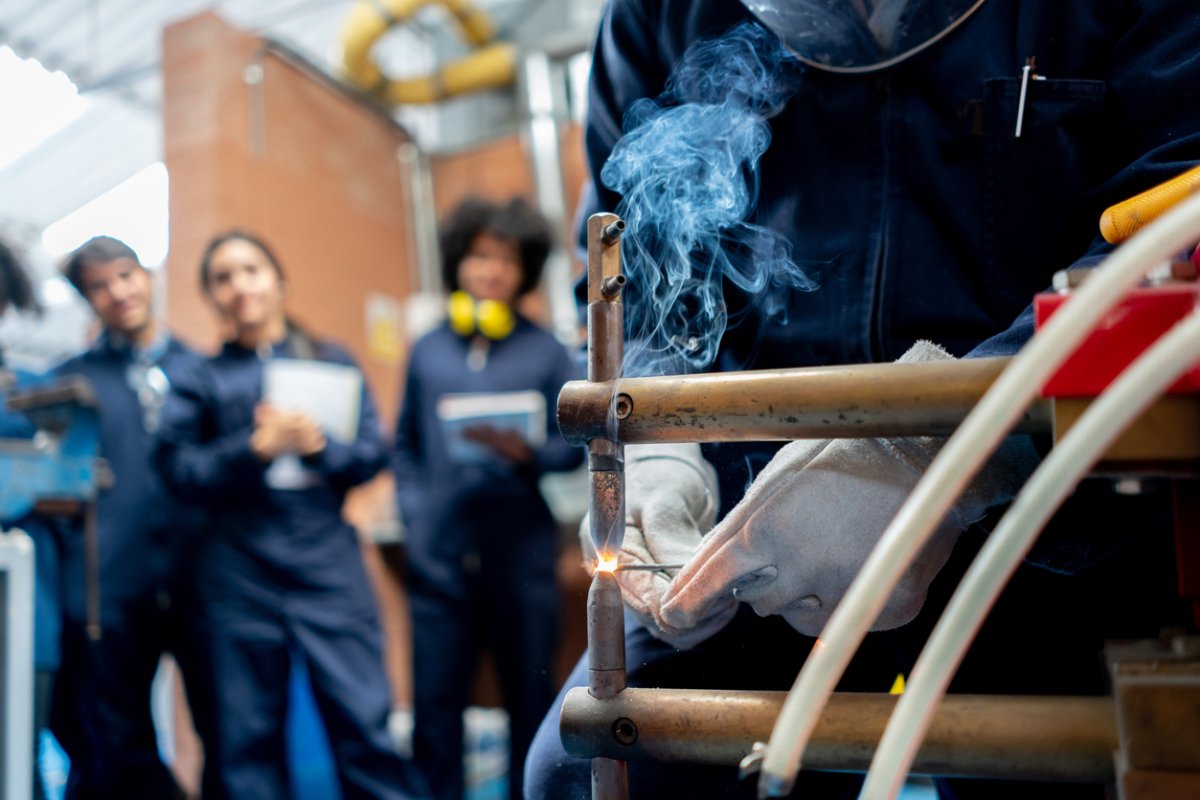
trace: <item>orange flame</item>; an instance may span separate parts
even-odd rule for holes
[[[603,553],[598,556],[596,570],[600,572],[615,572],[618,562],[616,555],[607,553]]]

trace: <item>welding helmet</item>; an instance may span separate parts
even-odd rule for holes
[[[768,28],[805,64],[828,71],[846,73],[872,72],[888,68],[922,51],[947,35],[979,8],[985,0],[742,0],[745,7]]]

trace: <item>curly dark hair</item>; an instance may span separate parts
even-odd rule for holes
[[[446,220],[440,231],[441,261],[442,278],[447,290],[452,292],[458,289],[458,268],[477,236],[485,233],[516,244],[520,252],[522,277],[517,293],[519,297],[533,290],[540,280],[545,263],[553,247],[554,237],[551,225],[546,218],[522,198],[515,198],[503,204],[479,198],[469,198],[458,205]]]
[[[141,267],[141,263],[135,251],[123,241],[109,236],[97,236],[90,239],[71,253],[63,264],[62,273],[80,295],[86,297],[86,292],[83,283],[83,273],[86,266],[107,264],[122,259],[130,259]]]
[[[26,270],[11,248],[0,240],[0,314],[10,306],[22,311],[40,311],[41,309]]]

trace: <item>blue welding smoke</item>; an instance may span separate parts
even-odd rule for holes
[[[759,161],[772,139],[768,120],[779,113],[796,88],[802,69],[773,35],[757,24],[745,23],[717,39],[698,43],[688,49],[660,97],[634,103],[625,114],[623,135],[602,169],[600,180],[623,197],[615,211],[627,224],[621,252],[629,281],[625,293],[628,348],[623,372],[627,376],[701,371],[711,366],[725,328],[740,321],[731,319],[724,298],[724,281],[765,301],[764,290],[774,286],[807,291],[817,287],[792,259],[790,242],[778,233],[748,221],[757,201]]]

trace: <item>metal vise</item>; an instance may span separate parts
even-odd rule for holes
[[[96,639],[100,637],[99,580],[99,557],[94,507],[99,491],[111,485],[112,476],[105,462],[99,457],[100,425],[95,395],[89,383],[81,377],[69,378],[9,394],[6,407],[26,416],[37,432],[32,439],[0,439],[0,519],[17,519],[35,510],[47,514],[83,518],[86,566],[87,626],[89,637]]]

